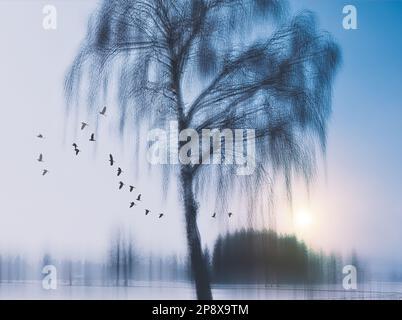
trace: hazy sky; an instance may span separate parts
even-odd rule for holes
[[[90,131],[95,129],[95,123],[83,134],[74,131],[73,124],[83,120],[93,121],[84,112],[66,123],[64,119],[63,78],[85,34],[89,15],[96,7],[97,1],[0,1],[0,33],[3,45],[0,55],[1,67],[0,79],[1,97],[0,139],[2,150],[0,162],[0,245],[2,249],[36,252],[47,249],[76,254],[97,254],[103,251],[112,229],[121,224],[134,233],[138,246],[148,250],[166,251],[171,249],[183,252],[184,229],[181,212],[176,200],[176,190],[172,189],[167,202],[163,202],[158,176],[149,176],[144,166],[136,177],[132,169],[125,173],[144,195],[144,204],[135,211],[127,210],[130,194],[116,192],[118,179],[107,163],[107,154],[112,151],[125,168],[132,167],[133,141],[119,142],[112,115],[98,124],[100,142],[95,146],[88,141]],[[276,216],[279,231],[294,231],[314,247],[344,252],[354,249],[367,257],[390,259],[401,255],[402,233],[402,167],[402,84],[400,72],[402,68],[402,19],[402,1],[306,1],[291,1],[295,11],[306,7],[317,13],[321,27],[333,34],[343,51],[343,64],[334,88],[333,115],[330,124],[327,159],[309,196],[302,187],[296,189],[294,206],[295,212],[302,209],[311,213],[313,223],[308,227],[294,229],[290,212],[279,193]],[[212,225],[209,214],[210,208],[204,207],[200,221],[201,234],[204,240],[211,244],[219,230],[225,231],[243,223],[243,217],[235,217],[232,227],[224,218]],[[58,30],[46,32],[42,27],[42,9],[45,4],[54,4],[58,11]],[[358,30],[343,30],[342,25],[342,7],[347,4],[354,4],[358,11]],[[144,216],[142,210],[149,206],[155,213],[164,212],[167,216],[162,220]],[[71,144],[74,140],[82,147],[83,153],[78,160],[73,156]],[[41,152],[46,156],[44,166],[34,161]],[[46,178],[40,176],[43,166],[51,171]],[[34,137],[40,132],[47,137],[42,141]]]

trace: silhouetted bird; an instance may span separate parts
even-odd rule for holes
[[[141,201],[141,196],[143,195],[139,194],[136,200],[139,201]]]
[[[45,176],[49,171],[45,169],[44,168],[42,175],[43,176]]]
[[[45,137],[41,134],[39,134],[38,133],[37,138],[43,139]]]
[[[76,155],[78,155],[80,151],[77,147],[75,150],[74,150]]]
[[[41,162],[45,162],[43,160],[43,156],[44,155],[40,154],[38,159],[37,160],[37,161]]]
[[[146,209],[145,210],[145,215],[148,215],[150,212],[150,210]]]
[[[122,169],[119,167],[117,171],[117,176],[120,176],[122,172]]]
[[[133,208],[135,205],[135,203],[133,202],[130,203],[130,208]]]
[[[120,181],[119,184],[119,190],[123,188],[124,184],[124,183]]]
[[[232,217],[233,213],[231,212],[228,213],[229,218]]]
[[[84,130],[87,125],[88,127],[88,124],[84,122],[81,122],[81,130]]]
[[[94,133],[92,133],[90,139],[88,140],[93,142],[96,141],[95,138]]]
[[[165,215],[162,213],[160,214],[159,215],[159,219],[163,217]]]
[[[130,192],[132,192],[135,188],[135,187],[130,185]]]
[[[72,145],[76,150],[78,147],[76,143],[73,143]]]
[[[114,162],[114,159],[111,153],[109,156],[109,161],[111,166],[113,166]]]
[[[106,116],[106,112],[107,108],[105,106],[100,113],[101,115]]]
[[[216,214],[215,212],[212,216],[212,218],[216,218]]]

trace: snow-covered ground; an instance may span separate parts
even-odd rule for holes
[[[133,284],[129,287],[83,286],[71,286],[59,285],[56,290],[44,290],[39,282],[33,283],[0,283],[0,299],[124,299],[138,299],[142,300],[155,299],[195,299],[193,286],[189,283],[160,283],[138,282]],[[372,283],[359,286],[357,290],[346,291],[340,286],[268,286],[246,285],[226,285],[214,286],[213,291],[214,298],[220,300],[226,300],[259,299],[263,300],[282,299],[391,299],[399,300],[402,299],[402,283],[378,282],[372,282]]]

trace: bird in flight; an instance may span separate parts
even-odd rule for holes
[[[111,153],[109,156],[109,161],[111,166],[113,166],[114,162],[114,159]]]
[[[160,214],[159,215],[159,219],[160,219],[165,215],[162,213]]]
[[[133,208],[135,205],[135,203],[133,202],[130,203],[130,208]]]
[[[42,175],[43,176],[45,176],[49,171],[45,169],[44,168]]]
[[[42,139],[45,137],[41,134],[39,134],[38,133],[37,138]]]
[[[216,214],[215,212],[212,216],[212,218],[216,218]]]
[[[123,188],[124,184],[121,180],[119,183],[119,190],[121,190]]]
[[[130,192],[132,192],[135,188],[135,187],[130,185]]]
[[[101,115],[106,116],[106,112],[107,108],[105,106],[100,113]]]
[[[145,209],[145,215],[147,215],[151,212],[150,211],[149,209]]]
[[[120,176],[122,172],[123,172],[121,168],[119,167],[117,171],[117,176]]]
[[[81,130],[84,130],[87,125],[88,127],[88,124],[84,122],[81,122]]]
[[[45,162],[43,160],[43,156],[44,155],[40,154],[38,159],[36,160],[39,162]]]
[[[95,138],[94,133],[92,133],[90,139],[88,140],[93,142],[96,141]]]
[[[231,212],[228,213],[229,218],[232,217],[233,213]]]
[[[139,194],[136,200],[139,201],[141,201],[141,196],[143,195]]]
[[[78,148],[78,145],[75,143],[72,144],[72,145],[74,148],[75,154],[78,155],[80,151]]]

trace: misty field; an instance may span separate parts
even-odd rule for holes
[[[193,287],[190,282],[173,283],[165,282],[136,282],[127,287],[97,286],[77,286],[59,285],[56,290],[44,290],[39,281],[29,283],[1,283],[0,288],[0,299],[29,299],[68,300],[72,299],[89,300],[95,299],[108,300],[151,300],[155,299],[170,300],[176,299],[181,300],[188,300],[196,298]],[[216,300],[309,300],[313,299],[326,300],[400,300],[402,296],[402,283],[392,282],[373,282],[358,286],[358,290],[345,291],[341,286],[335,285],[296,286],[288,285],[273,286],[257,285],[213,285],[213,294]]]

